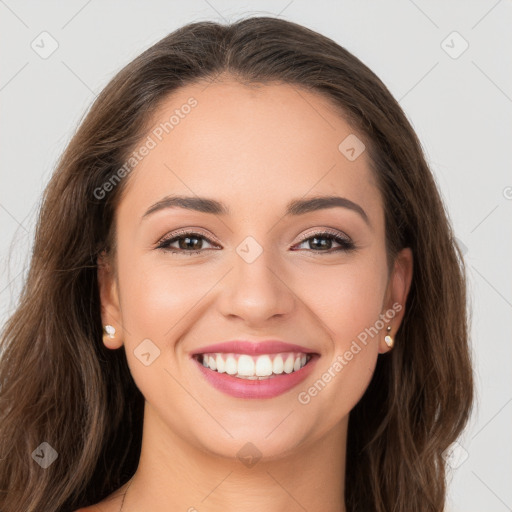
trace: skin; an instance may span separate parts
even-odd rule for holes
[[[306,405],[298,402],[298,393],[308,389],[358,337],[396,303],[403,306],[390,322],[393,337],[402,321],[412,276],[412,253],[406,248],[396,258],[391,276],[387,272],[383,202],[370,169],[367,152],[350,162],[338,149],[339,143],[354,131],[323,96],[288,85],[242,85],[227,76],[214,83],[185,86],[166,99],[154,117],[156,127],[193,96],[199,103],[132,171],[116,214],[117,250],[114,262],[98,261],[103,323],[116,326],[115,339],[104,338],[105,346],[114,350],[125,345],[130,371],[146,400],[141,458],[123,505],[123,511],[150,510],[156,512],[172,510],[221,512],[264,510],[268,512],[319,510],[326,512],[344,511],[345,454],[349,413],[363,395],[371,379],[378,357],[386,357],[385,327]],[[225,395],[207,383],[189,357],[190,352],[206,344],[235,339],[260,340],[275,338],[309,347],[321,355],[314,372],[301,385],[277,397],[268,399],[241,399]],[[173,208],[161,210],[141,219],[150,207],[169,194],[207,197],[226,203],[232,214],[224,216]],[[315,211],[297,217],[283,215],[288,201],[319,195],[339,195],[359,204],[366,212],[370,225],[355,211],[338,207]],[[154,247],[161,238],[182,228],[203,232],[207,239],[191,240],[201,254],[173,254]],[[357,248],[352,252],[334,251],[341,246],[334,241],[323,250],[313,240],[302,242],[301,235],[311,236],[329,227],[350,238]],[[246,236],[252,236],[264,251],[250,264],[235,251]],[[143,339],[151,339],[161,354],[147,367],[133,353]],[[119,511],[126,484],[100,503],[85,510]],[[250,441],[263,457],[249,469],[239,459],[236,453]]]

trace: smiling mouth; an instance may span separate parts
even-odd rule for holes
[[[224,373],[236,378],[250,380],[267,380],[280,375],[284,375],[294,373],[300,370],[310,362],[314,355],[300,352],[284,352],[275,354],[263,354],[255,356],[246,354],[228,353],[211,353],[197,354],[193,356],[196,360],[206,368],[217,373]]]

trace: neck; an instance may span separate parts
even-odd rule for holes
[[[132,512],[138,510],[150,510],[157,512],[180,510],[191,512],[248,512],[260,509],[266,512],[303,512],[307,510],[321,510],[325,512],[345,512],[344,495],[345,464],[348,417],[313,442],[303,444],[292,452],[277,459],[267,460],[264,456],[253,465],[243,463],[237,458],[224,458],[202,450],[179,437],[164,424],[152,408],[146,404],[141,454],[137,470],[132,479],[122,508],[123,512]]]

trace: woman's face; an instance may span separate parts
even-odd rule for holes
[[[113,349],[124,343],[130,370],[147,403],[145,428],[167,430],[194,446],[218,455],[233,456],[250,441],[264,456],[273,457],[289,452],[300,444],[316,441],[344,422],[370,382],[379,353],[387,350],[384,340],[388,324],[396,334],[410,282],[410,250],[403,251],[391,277],[387,273],[383,202],[369,168],[368,154],[351,129],[323,97],[289,85],[245,86],[230,80],[184,87],[168,98],[158,111],[152,127],[136,149],[140,160],[131,174],[116,214],[117,278],[102,269],[99,273],[104,321],[117,327],[116,339],[105,343]],[[207,348],[207,346],[241,339],[253,344]],[[310,199],[324,196],[344,198],[330,204]],[[166,201],[177,196],[190,198],[189,203]],[[194,355],[207,353],[208,368]],[[261,343],[273,339],[296,347]],[[241,379],[255,374],[263,379]],[[199,199],[215,202],[205,206]]]

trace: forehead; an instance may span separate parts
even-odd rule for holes
[[[149,148],[130,174],[124,202],[128,201],[131,209],[141,209],[169,194],[182,194],[214,197],[230,205],[239,214],[253,215],[256,207],[270,209],[284,207],[291,198],[338,193],[360,204],[364,203],[369,216],[378,215],[380,199],[366,150],[357,159],[349,159],[343,152],[343,141],[358,137],[327,97],[290,84],[258,84],[244,85],[232,80],[224,80],[219,82],[194,84],[180,88],[162,102],[152,118],[151,127],[141,140],[139,150],[144,145]]]

